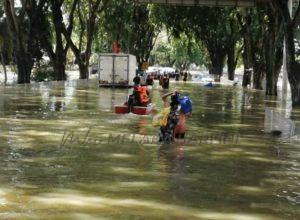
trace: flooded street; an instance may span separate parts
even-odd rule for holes
[[[221,87],[207,88],[194,84],[171,84],[170,87],[190,96],[193,101],[193,115],[188,122],[189,130],[186,142],[162,146],[154,141],[159,129],[152,126],[152,116],[120,115],[114,114],[113,106],[125,102],[128,90],[98,88],[96,80],[88,83],[84,81],[10,86],[0,88],[0,219],[202,219],[225,220],[259,220],[300,219],[300,142],[286,137],[280,138],[265,132],[266,128],[265,114],[267,109],[273,109],[282,112],[280,101],[266,100],[263,91],[244,90],[238,87]],[[156,86],[151,92],[157,110],[162,110],[161,92]],[[300,109],[282,113],[290,115],[294,122],[300,122]]]

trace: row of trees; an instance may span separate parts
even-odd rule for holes
[[[164,60],[183,69],[191,63],[206,64],[211,73],[218,76],[222,76],[225,60],[227,63],[229,80],[233,80],[236,67],[240,56],[244,66],[243,87],[250,84],[253,77],[253,88],[262,89],[262,79],[267,78],[266,95],[277,95],[277,82],[283,59],[283,42],[285,38],[287,49],[287,63],[288,77],[292,92],[292,98],[294,105],[300,105],[300,86],[299,65],[296,61],[294,38],[294,33],[299,24],[300,10],[299,5],[292,18],[288,12],[288,0],[277,0],[249,9],[194,7],[187,7],[140,5],[128,0],[119,1],[115,0],[22,0],[20,6],[16,7],[14,0],[0,0],[0,36],[1,62],[5,65],[11,58],[18,68],[18,83],[29,83],[33,66],[46,54],[50,59],[55,75],[55,80],[66,80],[65,68],[68,50],[73,52],[79,67],[81,80],[88,78],[88,68],[92,52],[111,52],[113,42],[119,42],[123,52],[135,54],[140,68],[150,58],[160,64]],[[160,44],[158,48],[162,53],[151,54],[156,38],[164,25],[169,32],[173,50]],[[160,56],[164,52],[166,56]]]
[[[208,56],[208,67],[211,73],[218,76],[222,75],[224,64],[227,59],[228,75],[230,80],[234,80],[234,74],[240,53],[244,67],[243,86],[251,85],[251,79],[253,76],[253,87],[256,89],[262,89],[263,78],[266,77],[266,95],[277,95],[277,83],[283,60],[283,44],[284,38],[287,46],[287,65],[288,77],[291,87],[293,104],[300,106],[300,80],[299,65],[296,61],[295,53],[294,34],[299,25],[300,17],[300,5],[295,11],[294,16],[290,16],[288,8],[288,1],[278,1],[269,2],[250,9],[194,7],[156,7],[156,13],[161,21],[165,24],[167,28],[173,36],[178,37],[183,33],[191,39],[193,38],[205,46]]]
[[[140,68],[142,63],[148,60],[156,38],[160,30],[160,25],[152,21],[151,7],[146,5],[137,5],[131,1],[103,0],[53,0],[49,1],[43,0],[21,0],[21,5],[16,6],[14,0],[0,0],[0,15],[1,19],[0,23],[8,32],[4,31],[0,33],[0,47],[2,40],[6,41],[3,45],[12,45],[13,49],[11,54],[18,71],[18,83],[29,83],[32,70],[35,63],[37,62],[45,55],[49,57],[54,71],[56,80],[66,80],[66,70],[67,54],[70,49],[75,57],[79,67],[80,73],[80,79],[85,79],[89,77],[88,70],[91,55],[93,51],[98,52],[110,52],[114,41],[118,41],[121,45],[123,51],[136,55]],[[1,48],[1,54],[8,54],[7,48]],[[9,33],[8,39],[5,39],[6,34]]]

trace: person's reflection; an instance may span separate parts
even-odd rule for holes
[[[65,104],[64,97],[62,96],[58,96],[57,95],[56,100],[54,104],[54,110],[57,111],[65,111]]]
[[[77,90],[76,92],[76,96],[75,96],[77,100],[77,106],[79,110],[88,110],[89,108],[89,98],[88,94],[89,95],[88,91],[83,89],[84,90]]]
[[[251,104],[252,94],[250,92],[246,91],[244,91],[242,97],[242,111],[246,111],[247,109],[251,109]]]
[[[138,134],[141,135],[145,135],[147,134],[146,127],[149,123],[148,119],[146,118],[142,118],[137,124]]]
[[[184,166],[185,162],[184,155],[184,149],[182,145],[177,143],[175,143],[171,145],[163,145],[159,148],[158,155],[158,159],[160,163],[164,165],[166,170],[165,169],[166,174],[170,177],[168,184],[171,188],[169,189],[172,193],[174,199],[179,198],[186,193],[187,189],[187,186],[184,177]]]
[[[234,98],[233,93],[234,92],[230,91],[226,93],[225,94],[225,100],[224,107],[225,105],[225,110],[231,110],[233,106],[233,102]]]
[[[55,91],[50,94],[52,97],[50,99],[50,104],[49,102],[50,108],[50,110],[53,111],[64,111],[65,109],[65,96],[64,89],[60,89],[59,91]]]
[[[162,163],[166,165],[167,172],[169,173],[178,174],[182,173],[183,169],[184,157],[184,150],[182,145],[178,143],[172,143],[174,144],[166,145],[162,145],[159,149],[158,153],[159,159]]]
[[[116,99],[115,96],[115,90],[114,87],[111,91],[111,109],[113,112],[114,109],[115,104],[116,106],[115,99]]]

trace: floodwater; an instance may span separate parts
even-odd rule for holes
[[[259,220],[300,219],[300,144],[293,138],[280,138],[264,132],[266,128],[265,113],[267,108],[282,111],[282,104],[278,101],[265,98],[263,93],[234,87],[205,88],[195,84],[171,84],[171,87],[191,96],[194,109],[193,116],[188,120],[189,130],[186,142],[162,146],[156,143],[157,128],[152,127],[152,116],[114,115],[113,106],[124,101],[128,91],[98,88],[95,81],[72,81],[64,83],[54,83],[0,87],[0,219],[196,219],[229,220]],[[162,106],[159,97],[162,92],[156,88],[152,90],[153,101],[159,111]],[[300,110],[295,110],[284,114],[290,115],[294,121],[300,122]]]

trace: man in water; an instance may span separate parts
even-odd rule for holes
[[[147,91],[147,86],[143,85],[142,86],[138,85],[133,87],[133,93],[129,96],[128,103],[128,112],[132,112],[134,106],[146,106],[150,103],[150,99],[148,89]]]
[[[162,76],[162,81],[161,85],[163,89],[169,89],[169,76],[165,73],[163,77]]]
[[[187,80],[188,74],[186,70],[184,73],[183,80],[185,83]]]

